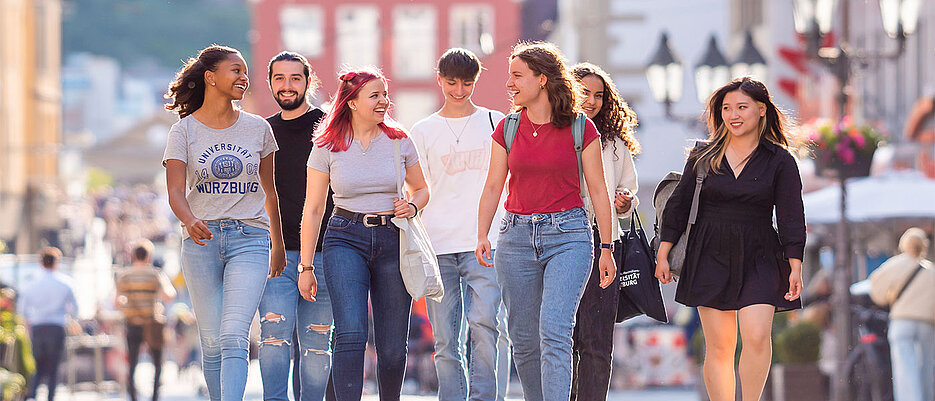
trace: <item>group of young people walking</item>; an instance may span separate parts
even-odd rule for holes
[[[303,56],[283,51],[268,66],[269,87],[282,111],[267,119],[236,109],[248,86],[247,63],[236,49],[211,45],[186,62],[167,93],[181,119],[170,130],[165,158],[170,206],[184,226],[182,264],[201,334],[205,375],[211,400],[242,400],[247,375],[250,322],[258,310],[261,318],[260,364],[266,400],[285,400],[291,358],[295,399],[360,400],[363,386],[365,350],[369,334],[368,311],[372,311],[380,399],[399,400],[406,364],[411,299],[399,270],[399,232],[390,219],[421,215],[437,254],[445,294],[441,301],[425,300],[435,339],[439,400],[503,400],[513,358],[526,400],[604,400],[608,392],[618,289],[613,247],[623,230],[617,219],[631,216],[638,203],[633,155],[641,150],[633,132],[638,121],[606,72],[586,62],[571,67],[555,45],[540,42],[516,44],[510,56],[506,86],[512,96],[513,112],[508,115],[473,104],[471,97],[483,66],[468,49],[450,49],[437,61],[438,82],[445,101],[441,109],[406,130],[387,114],[391,106],[387,78],[376,68],[362,68],[343,72],[326,114],[307,99],[319,83]],[[769,364],[769,330],[773,312],[798,307],[805,233],[798,170],[788,150],[782,118],[762,83],[743,77],[717,90],[708,106],[710,142],[692,150],[663,226],[657,278],[670,281],[666,254],[686,226],[697,165],[710,166],[676,299],[700,310],[709,352],[705,365],[705,380],[713,400],[733,400],[733,353],[738,318],[745,346],[740,365],[752,373],[742,374],[744,400],[758,399]],[[769,222],[775,206],[779,236]]]

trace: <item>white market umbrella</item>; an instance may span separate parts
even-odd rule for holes
[[[890,173],[885,175],[852,179],[847,181],[847,217],[850,222],[869,222],[897,218],[935,219],[935,180],[928,178],[916,171]],[[806,222],[810,224],[818,224],[837,223],[840,219],[840,185],[833,185],[804,195]]]

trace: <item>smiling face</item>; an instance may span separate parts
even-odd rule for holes
[[[514,105],[524,107],[534,103],[541,96],[546,96],[546,92],[542,88],[547,82],[545,75],[537,74],[529,68],[528,64],[519,57],[514,57],[509,63],[510,75],[506,85],[509,94],[512,98]]]
[[[348,105],[351,109],[352,118],[364,122],[371,122],[375,124],[383,122],[388,108],[390,104],[388,93],[385,83],[380,79],[373,79],[363,85],[359,91],[356,98],[348,101]]]
[[[725,94],[721,107],[721,116],[728,131],[732,136],[758,135],[757,131],[760,125],[760,121],[766,115],[766,107],[752,98],[741,90],[735,90]]]
[[[214,71],[209,70],[205,72],[205,80],[207,85],[218,91],[222,95],[234,100],[242,100],[249,85],[249,81],[247,73],[247,63],[239,53],[232,53],[218,63]]]
[[[591,74],[583,77],[580,81],[583,87],[582,108],[588,118],[593,120],[598,114],[602,108],[603,104],[605,86],[602,79],[595,75]]]
[[[454,105],[461,105],[470,101],[475,85],[473,80],[466,81],[460,78],[443,77],[439,75],[438,78],[438,82],[441,88],[445,98],[445,102]]]
[[[311,81],[310,78],[305,76],[304,70],[304,66],[301,62],[288,60],[274,62],[271,67],[271,77],[269,82],[271,91],[276,101],[283,110],[293,110],[304,104],[307,90]]]

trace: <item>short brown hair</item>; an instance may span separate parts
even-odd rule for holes
[[[143,262],[147,260],[149,256],[153,253],[154,249],[153,243],[148,240],[144,239],[139,241],[134,245],[132,253],[132,257],[134,261],[139,261]]]
[[[482,66],[481,62],[475,54],[469,50],[462,48],[450,48],[438,59],[437,69],[438,75],[444,78],[460,79],[463,81],[475,81],[481,72]]]
[[[45,247],[40,253],[40,261],[43,267],[48,268],[54,267],[57,262],[62,258],[62,251],[55,247]]]

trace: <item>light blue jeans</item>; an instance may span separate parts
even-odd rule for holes
[[[426,300],[428,317],[432,325],[435,344],[435,364],[439,382],[438,399],[442,401],[465,401],[470,394],[470,400],[494,400],[497,396],[497,348],[498,342],[497,317],[501,299],[495,269],[478,264],[473,252],[451,253],[437,256],[445,294],[440,302]],[[468,327],[470,331],[471,347],[470,362],[466,367],[465,348]]]
[[[513,346],[513,356],[523,389],[525,401],[550,400],[569,400],[572,381],[572,338],[577,308],[590,272],[593,254],[592,232],[583,208],[576,208],[567,211],[543,214],[519,215],[507,212],[501,224],[499,238],[494,259],[502,294],[508,313],[508,330]]]
[[[497,346],[497,364],[496,370],[497,392],[496,401],[504,401],[508,392],[512,363],[512,353],[510,340],[508,335],[507,322],[507,312],[501,296],[501,301],[498,308],[497,319],[497,329],[498,333]],[[471,310],[470,302],[472,298],[469,297],[464,299],[464,306],[465,310]],[[462,327],[467,331],[468,324],[466,318],[462,322]],[[467,334],[469,339],[471,334]],[[470,349],[467,354],[470,354]]]
[[[214,236],[203,246],[196,245],[190,238],[183,241],[181,255],[182,269],[191,298],[200,333],[203,357],[203,368],[210,400],[243,400],[247,376],[249,343],[248,332],[264,289],[269,271],[270,236],[267,230],[247,225],[237,220],[218,220],[205,222]]]
[[[330,297],[324,275],[321,253],[316,253],[313,261],[318,287],[315,303],[300,297],[297,286],[298,274],[296,269],[300,258],[298,251],[286,251],[287,265],[282,275],[268,280],[264,294],[259,305],[261,329],[261,342],[259,352],[260,369],[263,385],[263,400],[288,401],[288,382],[290,363],[294,348],[299,349],[298,374],[301,395],[295,393],[295,399],[303,401],[322,401],[331,371],[331,355],[330,344],[333,321]],[[298,344],[293,344],[293,332],[297,334]]]
[[[929,322],[906,319],[896,319],[889,322],[888,337],[891,349],[895,401],[922,401],[935,400],[935,383],[933,379],[935,375],[935,325]]]

